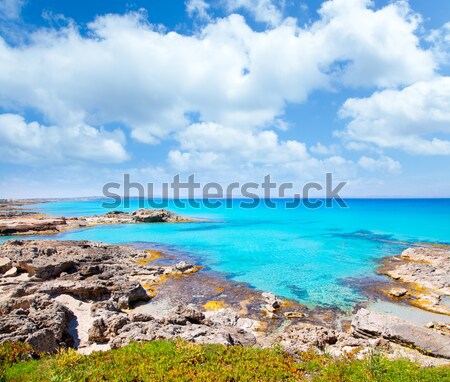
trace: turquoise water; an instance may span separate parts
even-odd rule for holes
[[[365,298],[349,281],[355,278],[375,277],[376,262],[383,257],[399,253],[410,244],[423,241],[445,243],[450,241],[450,199],[417,200],[346,200],[349,208],[334,207],[311,210],[306,208],[286,209],[283,201],[277,201],[277,208],[272,209],[262,205],[255,209],[239,209],[239,200],[234,200],[232,208],[207,209],[203,204],[200,208],[168,206],[172,210],[188,216],[195,216],[213,220],[199,223],[123,225],[103,226],[63,233],[53,238],[62,239],[86,239],[112,243],[147,242],[171,246],[172,249],[198,257],[202,263],[213,270],[222,272],[234,280],[245,282],[259,289],[273,292],[287,298],[292,298],[309,305],[337,306],[346,310]],[[80,216],[106,213],[99,200],[46,203],[37,206],[41,211],[59,216]],[[138,209],[138,200],[132,200],[130,210]]]

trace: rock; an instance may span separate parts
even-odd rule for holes
[[[147,322],[152,321],[154,320],[153,316],[150,315],[145,313],[132,313],[129,317],[132,323],[133,322]]]
[[[391,288],[388,293],[392,296],[395,297],[401,297],[405,296],[408,292],[408,290],[404,288]]]
[[[10,269],[6,272],[5,272],[3,276],[6,277],[13,277],[17,276],[18,272],[18,271],[17,267],[13,267]]]
[[[430,292],[421,293],[415,294],[413,298],[409,300],[409,303],[414,306],[418,307],[425,310],[440,314],[450,315],[450,307],[443,302],[442,296],[436,293]]]
[[[69,323],[73,316],[72,312],[65,307],[46,296],[36,295],[36,296],[24,297],[10,300],[7,304],[3,304],[1,308],[3,315],[0,316],[0,343],[8,341],[19,341],[28,343],[38,352],[55,352],[61,347],[65,347],[74,341],[69,334]]]
[[[15,216],[8,219],[0,219],[0,236],[8,236],[22,234],[33,234],[46,232],[47,233],[55,233],[59,232],[61,228],[67,224],[65,218],[38,218],[31,216],[21,216],[19,217]]]
[[[128,282],[123,285],[122,284],[122,288],[112,293],[112,297],[113,301],[117,301],[120,309],[127,309],[131,308],[134,303],[141,302],[150,301],[151,297],[138,281],[134,282]]]
[[[282,306],[282,301],[276,297],[273,293],[267,292],[263,292],[262,295],[265,301],[264,307],[267,312],[272,313],[274,312]]]
[[[130,213],[126,212],[120,211],[114,210],[116,211],[111,211],[105,214],[105,216],[114,216],[123,215],[127,215]]]
[[[135,222],[144,223],[167,222],[176,222],[189,221],[189,219],[183,217],[170,211],[163,209],[154,210],[146,209],[141,209],[131,213],[132,217]]]
[[[193,271],[195,267],[191,264],[185,261],[180,261],[182,262],[177,263],[174,267],[175,272],[188,273]]]
[[[99,265],[86,265],[80,267],[79,270],[80,275],[84,277],[88,277],[96,275],[103,273],[103,268]]]
[[[30,335],[25,342],[31,346],[37,353],[54,353],[59,347],[58,343],[55,337],[50,329],[42,329]]]
[[[106,325],[103,319],[104,318],[97,318],[93,323],[91,327],[88,331],[88,337],[89,341],[102,343],[108,340],[105,336],[106,329]]]
[[[74,266],[74,262],[69,260],[62,259],[58,261],[58,259],[52,259],[52,260],[41,258],[36,258],[38,259],[19,261],[19,267],[27,272],[30,276],[34,276],[40,279],[46,280],[57,277],[63,272],[71,270]]]
[[[214,324],[218,325],[235,326],[236,326],[237,323],[239,318],[238,314],[231,309],[219,309],[217,310],[209,311],[205,313],[206,319]]]
[[[391,261],[386,268],[382,268],[380,272],[387,275],[396,280],[400,280],[404,282],[412,283],[420,287],[421,290],[428,289],[442,295],[450,296],[450,279],[448,276],[450,273],[450,250],[446,249],[429,247],[415,247],[406,249],[400,256],[397,261]]]
[[[327,345],[335,344],[337,341],[337,335],[334,330],[320,326],[308,324],[298,324],[290,327],[277,338],[283,347],[291,351],[298,351],[302,352],[307,351],[312,347],[324,350]]]
[[[37,216],[36,214],[17,211],[12,211],[4,214],[0,209],[0,236],[17,235],[44,234],[54,234],[65,230],[101,224],[130,224],[147,222],[187,222],[194,221],[194,219],[189,219],[164,209],[156,210],[142,209],[135,211],[132,215],[126,212],[116,211],[112,211],[100,216],[95,215],[90,217],[58,218],[54,218],[47,216]]]
[[[450,337],[450,325],[449,323],[431,322],[426,325],[427,328],[433,329],[436,331],[442,332],[443,333]]]
[[[368,311],[367,309],[362,309],[357,312],[351,324],[351,331],[356,337],[367,338],[375,338],[380,337],[392,341],[406,345],[411,345],[424,353],[437,357],[450,358],[450,338],[426,328],[416,326],[409,322],[397,317],[387,316],[377,313]]]
[[[205,314],[201,312],[191,308],[179,306],[176,312],[176,313],[184,317],[190,322],[195,324],[199,324],[203,322],[205,319]]]
[[[13,265],[11,259],[10,259],[6,257],[1,257],[0,260],[0,274],[4,274],[5,273],[11,269]]]
[[[284,317],[288,319],[293,319],[302,318],[306,317],[306,314],[301,312],[284,312]]]

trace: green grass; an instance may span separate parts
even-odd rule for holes
[[[411,382],[425,381],[436,382],[450,382],[450,367],[422,368],[415,364],[404,360],[390,361],[376,354],[363,361],[354,359],[334,360],[329,357],[311,352],[291,356],[279,349],[262,349],[238,347],[227,347],[219,345],[197,345],[180,341],[153,341],[146,343],[135,343],[121,349],[95,353],[85,357],[72,350],[62,352],[53,356],[44,356],[37,360],[29,358],[29,350],[25,346],[8,344],[0,346],[0,381],[50,381],[54,382],[71,381],[128,381],[133,382],[146,381],[284,381],[343,382],[388,381]]]

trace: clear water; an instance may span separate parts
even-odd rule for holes
[[[262,205],[252,210],[239,208],[239,200],[233,200],[233,208],[208,209],[203,205],[197,209],[191,207],[181,208],[171,205],[170,209],[185,215],[211,219],[207,222],[171,224],[150,224],[103,226],[68,232],[51,237],[58,239],[86,239],[111,243],[147,242],[163,244],[198,257],[200,262],[214,270],[222,272],[237,281],[247,282],[254,287],[297,300],[308,305],[336,306],[346,310],[365,298],[347,280],[354,278],[374,277],[378,259],[398,253],[412,243],[423,242],[448,243],[450,239],[450,199],[416,200],[354,200],[346,200],[349,208],[334,207],[311,210],[306,208],[286,209],[283,201],[278,201],[275,210]],[[59,216],[79,216],[107,213],[101,206],[101,200],[47,203],[36,206],[40,211]],[[132,200],[130,210],[138,209],[138,200]]]

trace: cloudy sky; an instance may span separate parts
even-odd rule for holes
[[[103,183],[120,180],[128,172],[134,181],[158,183],[194,173],[200,182],[261,181],[266,173],[276,180],[294,182],[323,181],[326,172],[333,172],[336,179],[348,181],[344,194],[355,197],[450,197],[450,1],[411,0],[142,0],[118,1],[0,0],[0,197],[57,197],[101,195]]]

